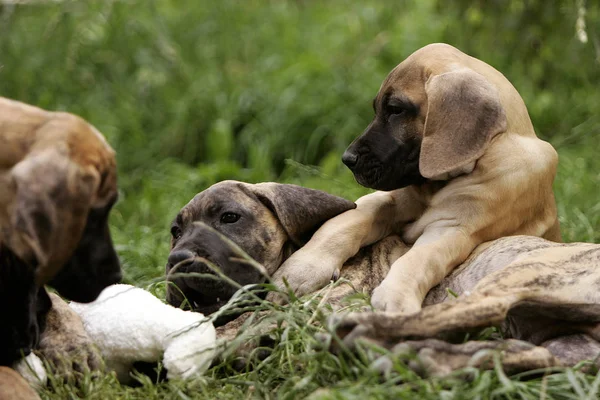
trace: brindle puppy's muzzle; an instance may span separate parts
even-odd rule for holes
[[[194,224],[195,226],[184,235],[170,253],[166,267],[168,285],[167,294],[167,302],[173,306],[196,311],[208,315],[213,313],[225,304],[241,286],[263,282],[265,279],[261,272],[242,260],[239,255],[217,232],[203,224]]]

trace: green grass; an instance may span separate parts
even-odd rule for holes
[[[492,2],[454,1],[301,1],[93,0],[89,1],[40,2],[33,5],[0,5],[0,94],[50,109],[71,111],[86,118],[105,134],[118,153],[121,198],[111,216],[112,235],[123,264],[125,281],[163,294],[164,264],[168,253],[169,223],[180,208],[198,192],[221,179],[289,182],[325,190],[354,200],[369,191],[358,186],[339,160],[344,148],[366,127],[372,115],[370,103],[387,71],[418,47],[438,40],[451,43],[501,70],[522,94],[540,137],[553,143],[561,156],[555,188],[564,241],[600,241],[600,111],[598,31],[600,12],[597,2],[587,2],[588,44],[575,39],[576,5],[566,0],[548,3],[541,0]],[[327,312],[315,314],[316,299],[303,308],[303,301],[273,311],[273,317],[287,323],[274,330],[277,346],[268,359],[242,374],[232,371],[230,362],[211,369],[201,380],[155,384],[142,376],[140,388],[122,387],[110,374],[97,379],[86,378],[80,388],[56,382],[41,395],[48,399],[85,398],[107,399],[268,398],[403,398],[460,399],[465,398],[540,399],[598,398],[600,379],[571,369],[543,377],[507,377],[497,371],[473,372],[473,379],[421,379],[396,360],[393,374],[384,380],[370,368],[371,359],[361,356],[340,358],[319,349],[313,335],[320,329],[306,321],[322,322]]]
[[[241,372],[233,369],[233,356],[212,368],[201,378],[186,382],[176,381],[156,383],[144,376],[138,376],[140,386],[136,388],[121,386],[111,374],[96,379],[86,378],[80,386],[55,382],[53,387],[43,393],[43,398],[56,399],[73,398],[110,399],[238,399],[242,398],[287,399],[305,398],[314,399],[396,398],[405,399],[488,399],[564,399],[597,398],[599,394],[600,377],[578,372],[578,368],[535,371],[509,377],[504,374],[497,363],[494,370],[465,369],[448,377],[423,379],[407,367],[408,362],[416,360],[414,354],[395,358],[390,372],[383,376],[375,368],[374,361],[386,351],[373,347],[366,347],[356,354],[344,353],[339,357],[323,349],[322,343],[315,338],[315,334],[323,331],[326,317],[330,312],[326,304],[320,303],[320,295],[313,295],[284,307],[263,304],[257,308],[271,311],[266,318],[277,325],[269,332],[276,345],[263,361],[252,358],[251,366]],[[359,296],[352,301],[353,305],[364,304],[365,296]],[[230,343],[230,348],[238,346],[240,341]],[[245,333],[244,341],[253,336]]]
[[[340,358],[320,348],[314,336],[328,314],[327,309],[316,312],[318,300],[298,301],[284,308],[263,307],[272,309],[271,319],[286,322],[271,332],[277,345],[266,360],[253,364],[255,368],[240,372],[233,370],[231,360],[211,369],[203,378],[188,382],[155,383],[144,377],[140,377],[141,386],[136,388],[122,386],[110,374],[98,380],[87,379],[82,388],[58,383],[43,393],[43,398],[60,399],[80,397],[94,399],[247,399],[253,398],[278,399],[308,398],[313,399],[418,399],[541,399],[594,399],[599,397],[600,375],[585,375],[576,369],[558,370],[553,373],[507,377],[498,369],[490,371],[470,371],[472,380],[466,381],[458,375],[443,379],[422,379],[406,367],[407,360],[395,360],[393,372],[383,379],[371,366],[373,359],[363,355]],[[139,179],[135,191],[125,192],[112,217],[113,233],[123,264],[126,281],[153,290],[160,296],[164,291],[162,275],[168,249],[170,221],[181,207],[198,191],[215,181],[231,177],[222,171],[227,169],[227,164],[188,167],[174,161],[163,161]],[[600,185],[600,160],[593,156],[599,151],[594,140],[586,139],[576,145],[560,147],[561,165],[556,187],[564,240],[599,241],[600,207],[593,190]],[[339,172],[326,173],[327,167],[313,168],[290,162],[281,180],[322,189],[353,199],[366,192],[354,183],[350,174]],[[239,170],[233,177],[250,180],[248,171]],[[305,324],[311,317],[317,326]]]

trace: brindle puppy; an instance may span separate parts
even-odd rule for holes
[[[267,275],[271,276],[289,255],[299,248],[323,222],[338,214],[355,207],[353,202],[319,191],[291,185],[273,183],[251,184],[233,181],[226,181],[215,185],[196,195],[178,214],[171,227],[171,251],[166,268],[167,276],[189,272],[211,274],[212,270],[203,262],[193,258],[203,257],[220,267],[223,273],[241,285],[264,282],[265,275],[246,264],[229,260],[233,255],[230,248],[211,232],[193,223],[202,222],[218,231],[239,245],[249,255],[264,267]],[[237,291],[234,287],[220,280],[191,277],[176,277],[171,279],[177,287],[169,285],[167,289],[167,301],[178,308],[186,297],[195,310],[209,314],[219,309]]]
[[[569,291],[586,282],[583,278],[600,255],[600,246],[585,244],[559,244],[535,237],[515,236],[481,244],[465,262],[428,293],[420,321],[414,328],[420,337],[452,339],[451,335],[494,325],[502,325],[508,336],[519,340],[456,345],[434,339],[405,343],[395,351],[418,351],[426,364],[428,373],[443,374],[470,363],[474,354],[488,354],[484,350],[501,348],[507,355],[505,368],[512,371],[562,364],[573,365],[581,360],[593,358],[600,350],[599,338],[593,335],[595,322],[600,319],[600,307],[586,307],[578,312],[569,296]],[[181,210],[172,227],[172,250],[166,268],[167,278],[175,284],[168,287],[167,300],[177,307],[187,298],[193,309],[209,314],[220,308],[235,292],[235,288],[222,280],[209,278],[214,273],[199,257],[211,261],[228,277],[242,285],[265,282],[301,243],[296,239],[298,222],[309,219],[291,219],[289,212],[314,218],[312,224],[305,224],[301,231],[309,232],[321,224],[324,214],[333,215],[353,206],[350,202],[314,190],[304,189],[289,185],[265,184],[252,185],[233,181],[226,181],[217,184],[199,194]],[[369,292],[385,278],[391,264],[410,249],[398,236],[393,235],[361,250],[330,278],[342,277],[350,281],[352,285],[339,285],[330,292],[329,301],[335,308],[342,298],[356,290]],[[390,347],[404,338],[413,336],[413,330],[404,334],[400,322],[361,314],[344,322],[338,332],[342,337],[348,334],[346,342],[353,345],[356,338],[368,337]],[[221,238],[214,230],[226,236],[264,265],[265,271],[261,271],[240,260],[239,252]],[[218,329],[220,339],[231,340],[246,318],[241,317]],[[586,329],[580,329],[581,323],[558,324],[568,319],[566,315],[577,321],[587,321]],[[552,285],[544,286],[549,277],[542,274],[539,279],[536,271],[545,271],[555,280]],[[448,291],[461,295],[458,303],[471,305],[464,308],[454,306],[457,302]],[[513,299],[535,299],[534,305],[529,307]],[[512,312],[498,305],[511,303],[519,306]],[[208,273],[206,277],[186,276],[186,272]],[[318,207],[330,205],[321,216],[316,218]],[[586,296],[591,305],[600,303],[600,298]],[[270,199],[278,199],[278,208],[264,196],[268,191]],[[486,357],[480,357],[477,365],[485,366]],[[364,320],[368,329],[355,325]],[[546,297],[535,296],[541,290],[545,290]]]
[[[535,237],[516,236],[499,239],[481,246],[457,269],[428,294],[425,308],[412,315],[367,312],[333,317],[329,321],[347,346],[354,347],[359,340],[374,342],[402,353],[413,351],[423,356],[429,373],[444,374],[458,367],[490,363],[490,355],[474,360],[470,357],[484,348],[502,350],[511,361],[503,367],[510,371],[558,365],[574,365],[583,360],[594,360],[600,366],[597,358],[600,354],[600,271],[597,267],[600,262],[600,245],[585,243],[559,244]],[[497,341],[484,345],[478,344],[450,345],[446,342],[464,337],[463,333],[476,331],[489,326],[501,326],[507,337],[525,341],[528,345],[512,340]],[[447,295],[440,291],[446,286],[462,296],[445,302]]]

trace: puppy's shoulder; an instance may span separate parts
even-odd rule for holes
[[[481,159],[478,161],[476,170],[488,176],[501,175],[505,176],[514,174],[523,175],[530,177],[548,176],[553,179],[556,172],[558,161],[558,154],[551,144],[534,136],[526,136],[510,133],[505,133],[494,139],[491,146]]]

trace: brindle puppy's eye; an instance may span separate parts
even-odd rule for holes
[[[234,223],[238,221],[240,217],[240,215],[235,213],[230,212],[226,212],[221,215],[220,220],[221,223],[230,224]]]
[[[171,234],[173,238],[173,239],[177,240],[178,239],[182,236],[182,232],[180,228],[177,226],[172,226],[171,229]]]

